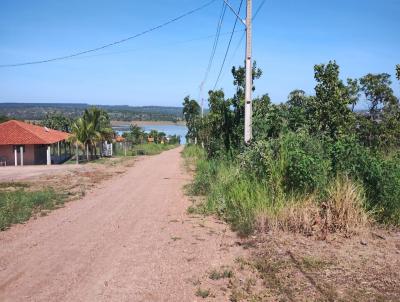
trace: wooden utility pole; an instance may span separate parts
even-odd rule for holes
[[[245,91],[245,111],[244,134],[244,140],[247,145],[252,139],[252,86],[253,88],[252,81],[252,0],[247,0],[246,26],[246,45],[245,74],[246,78]]]

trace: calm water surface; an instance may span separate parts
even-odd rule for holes
[[[159,132],[163,132],[167,135],[177,135],[181,136],[181,144],[185,144],[186,142],[185,135],[186,137],[187,131],[187,127],[183,125],[148,125],[144,126],[140,126],[144,131],[148,133],[152,130],[155,130]],[[122,126],[116,126],[112,128],[120,135],[124,132],[129,130],[129,125],[126,125]]]

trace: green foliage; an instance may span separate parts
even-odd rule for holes
[[[349,79],[351,78],[347,79],[347,88],[346,86],[347,92],[347,96],[349,99],[349,104],[351,105],[351,109],[353,112],[356,105],[359,101],[360,94],[360,90],[359,81],[356,79]]]
[[[378,220],[384,222],[391,222],[400,225],[400,157],[398,152],[388,156],[372,151],[360,145],[353,136],[336,142],[331,149],[334,171],[337,173],[344,173],[362,183],[367,195],[367,204],[369,208],[375,212]]]
[[[182,156],[187,159],[191,159],[202,160],[206,159],[206,154],[204,150],[204,149],[197,147],[199,146],[193,145],[186,145],[182,153]]]
[[[53,113],[49,114],[46,114],[45,118],[41,121],[41,125],[47,127],[47,128],[66,132],[71,132],[72,128],[72,120],[68,117],[67,117],[60,113]]]
[[[114,133],[111,127],[110,119],[106,111],[99,109],[95,107],[90,108],[85,110],[83,116],[77,119],[72,125],[72,134],[69,139],[72,142],[84,148],[86,152],[86,157],[89,162],[89,152],[92,156],[96,151],[96,144],[107,140],[111,140]]]
[[[3,115],[5,116],[1,115],[0,116],[0,123],[6,122],[6,121],[10,120],[7,116]]]
[[[287,126],[287,109],[285,105],[279,105],[271,104],[270,99],[268,95],[264,95],[254,101],[253,116],[253,126],[254,140],[257,141],[265,139],[273,138],[277,138],[280,134],[286,130]]]
[[[261,210],[268,201],[269,193],[266,186],[259,182],[255,182],[253,178],[248,175],[239,173],[240,171],[237,165],[222,161],[218,162],[201,161],[198,166],[194,186],[202,183],[203,193],[208,193],[206,202],[203,211],[211,213],[216,213],[231,223],[234,228],[242,234],[249,234],[254,229],[255,217],[256,213]]]
[[[242,167],[249,173],[255,173],[259,179],[261,179],[267,183],[276,196],[282,195],[283,190],[288,193],[294,192],[301,193],[312,192],[323,188],[327,182],[330,169],[330,163],[328,158],[326,157],[324,148],[320,140],[309,136],[306,132],[293,133],[289,132],[274,140],[256,142],[242,153],[239,161],[242,163]]]
[[[194,142],[195,138],[197,138],[198,134],[198,122],[200,115],[200,111],[201,109],[198,103],[194,100],[190,100],[190,96],[186,96],[184,100],[183,105],[183,111],[184,119],[185,119],[188,130],[186,137],[187,141],[190,142]]]
[[[310,108],[309,104],[313,101],[311,98],[307,96],[303,90],[293,90],[289,95],[287,103],[288,109],[288,126],[290,130],[295,131],[299,129],[305,128],[309,128],[310,116]]]
[[[169,150],[174,148],[178,145],[170,144],[155,144],[145,143],[147,144],[143,144],[135,145],[130,151],[132,156],[133,155],[155,155],[167,150]]]
[[[396,65],[396,76],[399,81],[400,81],[400,64]]]
[[[0,191],[0,230],[4,230],[14,223],[21,223],[29,219],[33,214],[42,210],[51,209],[63,203],[64,199],[62,195],[58,194],[52,189],[47,189],[40,191],[30,192],[23,189],[18,189],[14,191]]]
[[[280,156],[284,158],[280,159],[286,162],[284,173],[284,184],[287,191],[292,191],[302,193],[318,191],[324,188],[327,183],[330,170],[330,164],[329,160],[325,155],[325,151],[322,142],[316,138],[310,137],[305,133],[289,133],[282,138]]]
[[[143,129],[135,124],[131,124],[128,132],[124,132],[122,135],[125,139],[126,141],[131,143],[134,144],[142,144],[147,137],[146,133],[142,130]]]
[[[390,75],[386,73],[382,73],[380,74],[368,74],[360,79],[361,89],[364,93],[369,106],[369,113],[372,119],[372,120],[376,121],[383,107],[387,107],[391,105],[397,101],[393,94],[393,91],[390,86],[391,84]]]
[[[339,77],[339,67],[333,60],[326,64],[316,65],[314,69],[316,84],[314,96],[307,96],[303,90],[292,90],[285,104],[272,104],[267,93],[253,100],[253,140],[248,147],[243,144],[244,102],[244,71],[242,67],[232,69],[236,91],[234,97],[226,99],[223,90],[209,91],[209,114],[197,121],[197,140],[204,145],[207,157],[193,150],[186,153],[198,158],[192,193],[207,195],[206,202],[201,209],[206,212],[218,213],[242,233],[248,233],[253,229],[257,215],[261,213],[280,213],[282,209],[301,215],[307,215],[303,205],[294,205],[293,200],[301,200],[317,216],[325,210],[320,207],[333,199],[339,204],[348,197],[346,204],[351,208],[354,200],[365,201],[367,208],[375,213],[375,218],[381,222],[400,224],[400,174],[399,169],[400,125],[400,105],[391,88],[390,76],[386,74],[368,75],[360,79],[347,79],[346,85]],[[369,113],[363,114],[354,110],[360,99],[360,92],[363,92],[369,104]],[[253,72],[253,79],[258,78],[262,73],[257,67]],[[353,214],[357,216],[363,210],[363,206]],[[332,196],[332,183],[336,185]]]
[[[322,64],[314,66],[315,76],[317,83],[315,89],[316,95],[312,102],[309,104],[312,109],[314,115],[311,127],[313,130],[313,134],[321,133],[335,139],[348,132],[352,125],[354,117],[349,107],[353,101],[348,96],[348,91],[343,83],[339,78],[339,66],[333,61],[331,61],[327,64]]]

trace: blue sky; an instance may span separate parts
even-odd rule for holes
[[[220,10],[222,0],[217,0],[212,5],[197,13],[152,33],[97,53],[63,61],[13,68],[0,68],[0,102],[85,102],[93,104],[160,105],[180,106],[184,96],[189,94],[195,98],[199,96],[199,86],[204,76],[212,45]],[[316,83],[313,78],[313,65],[335,59],[341,68],[341,78],[360,77],[369,72],[375,73],[384,72],[393,74],[393,89],[399,96],[400,84],[394,77],[394,66],[400,63],[400,0],[267,0],[254,23],[254,43],[253,56],[265,74],[256,83],[256,94],[269,93],[274,102],[285,101],[289,92],[294,89],[302,89],[311,94]],[[71,0],[65,1],[43,0],[1,0],[0,5],[0,64],[15,63],[61,56],[95,47],[130,36],[175,17],[202,4],[208,0],[165,0],[161,1],[103,0]],[[227,13],[214,63],[204,90],[212,89],[226,48],[235,17],[231,13]],[[244,42],[233,57],[232,55],[243,33],[237,32],[234,38],[220,85],[229,96],[233,92],[230,70],[232,64],[242,64],[244,57]],[[233,6],[237,7],[240,0],[230,0]],[[255,10],[263,0],[254,0]]]

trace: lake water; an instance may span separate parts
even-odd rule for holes
[[[155,130],[159,132],[163,132],[167,135],[179,135],[181,138],[181,144],[185,144],[186,142],[185,135],[186,137],[187,131],[187,127],[183,125],[162,125],[157,124],[153,125],[149,125],[141,126],[142,129],[147,133],[151,131],[151,130]],[[120,135],[124,132],[129,130],[129,125],[124,125],[122,126],[114,126],[113,129]]]

